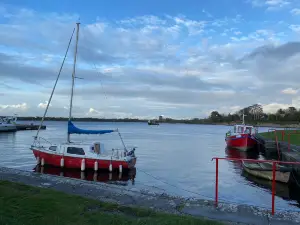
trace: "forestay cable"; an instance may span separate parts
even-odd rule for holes
[[[70,39],[68,45],[64,58],[62,63],[56,80],[54,86],[52,90],[52,92],[48,101],[47,104],[42,120],[40,125],[37,131],[37,133],[35,137],[35,141],[37,139],[39,132],[42,126],[46,115],[52,98],[55,89],[59,78],[65,61],[70,45],[75,31],[75,28],[74,28]]]

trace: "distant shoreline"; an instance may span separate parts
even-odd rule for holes
[[[237,123],[233,122],[228,123],[226,122],[218,122],[212,123],[214,122],[207,121],[204,119],[181,120],[167,118],[162,121],[157,121],[161,124],[165,123],[168,124],[189,124],[210,125],[217,125],[232,126]],[[136,122],[147,123],[148,121],[149,120],[135,119],[131,118],[117,119],[113,118],[109,119],[99,118],[73,118],[72,121],[85,122]],[[292,122],[291,123],[287,122],[280,122],[276,123],[272,122],[261,122],[256,124],[250,123],[248,124],[253,126],[262,127],[293,128],[300,128],[300,123]],[[18,117],[18,121],[41,121],[42,117]],[[68,121],[68,118],[52,117],[47,117],[46,116],[45,121]]]

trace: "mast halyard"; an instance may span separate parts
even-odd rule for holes
[[[79,27],[80,23],[78,23],[80,22],[76,23],[77,27],[76,38],[75,50],[74,55],[73,72],[72,73],[72,82],[71,93],[70,102],[69,117],[69,121],[71,121],[72,113],[73,97],[74,83],[76,67],[77,51],[78,42],[79,32]],[[70,142],[70,134],[68,132],[67,140],[69,144]]]
[[[57,83],[59,78],[67,56],[71,42],[72,41],[75,29],[76,28],[74,28],[68,44],[68,46],[64,56],[64,59],[63,60],[58,74],[53,88],[49,99],[47,103],[47,105],[43,116],[35,137],[33,138],[36,140],[38,138],[39,132],[41,128],[41,126],[42,126],[46,115],[54,93]]]

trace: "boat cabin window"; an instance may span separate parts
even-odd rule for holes
[[[244,127],[240,126],[239,125],[237,133],[238,132],[239,133],[243,133],[244,131]]]
[[[82,148],[72,147],[68,147],[67,149],[67,153],[72,154],[81,155],[85,155],[85,153],[83,149]]]
[[[57,149],[57,146],[51,146],[50,145],[49,150],[54,151],[58,150]]]
[[[101,152],[100,143],[95,143],[94,146],[94,152],[98,154],[102,153]]]
[[[250,128],[252,127],[246,127],[245,132],[246,133],[251,134],[252,129]]]

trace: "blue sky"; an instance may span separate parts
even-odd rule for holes
[[[0,74],[2,82],[0,86],[0,114],[41,115],[48,99],[71,34],[76,22],[80,18],[80,33],[77,71],[82,80],[76,80],[74,116],[154,118],[161,114],[175,118],[205,117],[213,110],[228,113],[254,103],[262,103],[266,112],[271,112],[280,107],[300,106],[298,66],[300,47],[299,37],[300,29],[300,2],[293,0],[221,0],[203,1],[189,0],[181,1],[159,0],[145,1],[47,1],[13,0],[0,2]],[[58,116],[67,116],[70,86],[70,78],[74,45],[73,41],[62,75],[49,111],[49,115]]]

